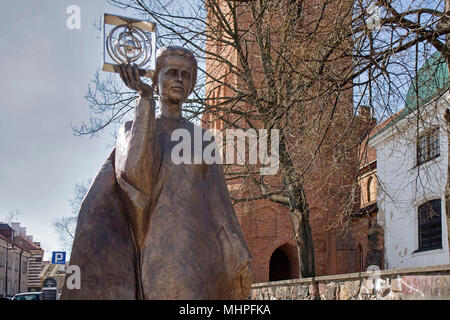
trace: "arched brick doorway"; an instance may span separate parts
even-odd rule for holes
[[[287,243],[277,248],[272,254],[270,259],[269,268],[269,281],[277,281],[298,278],[298,267],[297,248],[291,244]]]

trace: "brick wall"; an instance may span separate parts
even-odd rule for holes
[[[284,246],[282,249],[289,260],[292,272],[291,278],[298,278],[298,262],[297,251],[293,236],[292,226],[288,212],[288,208],[267,200],[252,203],[251,208],[245,208],[245,205],[236,205],[235,207],[244,235],[253,257],[252,266],[254,282],[269,281],[270,263],[270,259],[274,251],[278,248]]]

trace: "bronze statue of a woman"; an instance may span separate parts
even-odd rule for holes
[[[121,65],[118,70],[122,79],[128,87],[139,92],[134,121],[125,123],[119,132],[115,148],[97,175],[81,206],[70,261],[70,265],[79,265],[81,273],[81,289],[63,289],[62,299],[245,299],[249,296],[252,279],[250,267],[250,254],[230,199],[221,164],[174,164],[171,158],[171,152],[176,142],[171,140],[171,133],[178,128],[188,130],[192,137],[199,128],[182,117],[182,104],[193,90],[197,76],[197,63],[191,51],[181,47],[167,46],[158,50],[153,81],[155,92],[159,95],[161,113],[155,117],[155,103],[153,99],[153,87],[142,82],[136,66]]]

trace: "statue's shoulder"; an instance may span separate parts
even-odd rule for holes
[[[124,130],[122,131],[126,132],[130,131],[133,123],[133,121],[129,120],[131,121],[126,121],[122,126],[120,130]]]
[[[170,120],[164,117],[163,117],[159,114],[155,115],[156,131],[157,131],[162,128],[169,128],[173,129],[175,124],[176,129],[185,129],[191,132],[194,132],[194,129],[199,130],[205,131],[205,129],[193,123],[189,120],[183,117],[181,119],[177,120]]]
[[[196,130],[201,130],[202,132],[203,133],[209,130],[209,129],[203,127],[199,125],[195,124],[188,120],[184,118],[183,117],[183,121],[186,128],[191,131]]]
[[[131,132],[131,128],[132,128],[133,121],[125,121],[127,122],[123,123],[119,130],[117,136],[119,140],[120,138],[121,137],[126,137],[129,132]]]

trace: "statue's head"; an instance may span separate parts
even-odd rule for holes
[[[197,62],[192,52],[185,48],[177,46],[166,46],[158,49],[156,56],[156,66],[154,76],[152,80],[155,86],[155,91],[161,98],[161,100],[168,99],[173,102],[184,102],[192,92],[195,86],[197,78]]]

